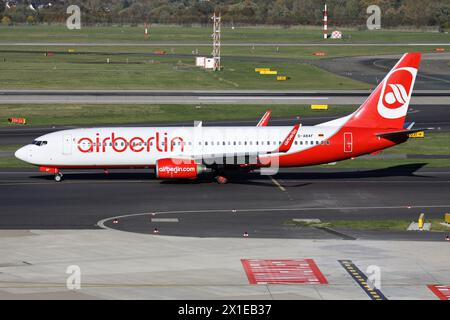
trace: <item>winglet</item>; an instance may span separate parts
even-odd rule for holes
[[[257,127],[263,126],[267,126],[271,115],[272,110],[270,109],[266,111],[266,112],[260,120],[257,125]]]
[[[288,152],[290,149],[295,139],[297,133],[300,127],[300,124],[296,124],[287,136],[283,142],[279,147],[277,151],[278,152]]]

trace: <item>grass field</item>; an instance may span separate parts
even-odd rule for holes
[[[401,54],[407,51],[419,51],[423,53],[428,53],[435,52],[436,46],[429,45],[417,46],[411,46],[405,47],[400,44],[392,46],[369,46],[365,45],[357,46],[347,46],[343,45],[323,47],[315,45],[301,46],[254,45],[239,46],[233,45],[221,47],[221,53],[225,65],[232,58],[236,60],[241,57],[251,57],[257,61],[267,57],[293,59],[313,60],[347,56],[375,55],[386,54]],[[49,51],[60,55],[68,53],[69,49],[78,54],[88,54],[92,56],[98,55],[104,61],[105,56],[119,57],[119,61],[126,62],[126,57],[130,60],[137,59],[147,59],[152,56],[158,51],[166,51],[165,57],[169,58],[174,55],[191,55],[192,62],[195,56],[211,56],[211,46],[198,46],[192,45],[180,46],[176,46],[168,44],[164,45],[139,46],[127,45],[107,45],[99,46],[95,45],[91,46],[69,45],[62,46],[34,45],[21,46],[15,45],[1,45],[0,41],[0,58],[9,52],[21,54],[32,53],[38,53],[43,54]],[[325,53],[325,56],[317,56],[313,54],[320,51]]]
[[[194,66],[194,54],[211,56],[211,46],[194,46],[195,42],[210,44],[211,27],[151,26],[150,39],[145,39],[142,27],[119,26],[103,27],[84,27],[80,30],[69,30],[63,25],[40,25],[30,26],[23,25],[11,27],[0,26],[0,78],[1,88],[10,89],[30,88],[63,89],[69,88],[78,89],[234,89],[369,89],[370,85],[332,74],[309,64],[308,60],[355,55],[398,54],[410,51],[432,52],[436,46],[404,47],[401,43],[450,43],[450,34],[431,32],[371,31],[344,30],[344,40],[323,40],[321,28],[238,27],[233,30],[227,26],[222,29],[222,44],[246,43],[246,46],[222,46],[222,57],[223,71],[219,73],[205,71]],[[290,77],[289,81],[276,81],[274,76],[258,76],[253,69],[260,66],[276,69],[282,74]],[[399,46],[369,46],[347,47],[347,43],[368,43],[395,43]],[[311,47],[279,47],[275,44],[284,42],[299,43],[313,43]],[[156,50],[166,51],[168,56],[153,56]],[[265,62],[268,57],[293,60]],[[312,54],[318,51],[325,51],[326,57],[317,57]],[[322,43],[342,44],[342,46],[320,47]],[[87,47],[72,45],[81,42],[94,44]],[[30,46],[14,46],[15,41],[34,45]],[[49,46],[44,43],[68,43],[62,46]],[[54,56],[44,57],[46,51],[56,52]],[[181,43],[194,44],[190,46],[175,46]],[[69,49],[75,50],[76,54],[67,54]],[[151,46],[137,46],[132,43],[146,44]],[[252,46],[255,42],[267,46]],[[107,58],[111,58],[111,64],[106,63]],[[169,43],[162,47],[158,43]],[[100,47],[94,43],[104,44]],[[107,45],[113,43],[118,46]]]
[[[275,89],[279,90],[306,89],[370,89],[370,85],[329,73],[310,64],[310,60],[346,56],[385,54],[400,54],[408,51],[433,52],[436,46],[402,46],[402,43],[449,43],[450,34],[429,32],[367,31],[345,30],[346,38],[341,40],[322,40],[320,28],[284,28],[270,27],[224,28],[222,38],[223,44],[248,43],[244,46],[222,46],[222,72],[211,72],[194,67],[194,55],[211,56],[211,46],[195,46],[194,43],[210,43],[210,27],[152,26],[150,39],[144,39],[142,27],[87,27],[80,30],[68,30],[62,25],[0,27],[0,87],[6,89],[88,89]],[[260,76],[254,72],[254,67],[270,67],[291,78],[287,81],[276,81],[273,75]],[[365,46],[349,47],[346,43],[396,43],[396,46]],[[314,45],[303,47],[292,47],[276,46],[279,42],[310,43]],[[19,42],[36,45],[16,46],[4,42]],[[68,43],[89,42],[94,46],[79,46]],[[322,43],[342,44],[342,46],[320,47]],[[155,57],[154,52],[162,49],[167,55]],[[313,52],[325,51],[326,57],[313,56]],[[61,42],[67,45],[48,46],[44,43]],[[56,54],[46,57],[43,53],[51,51]],[[186,46],[175,46],[181,43],[193,43]],[[264,46],[253,46],[252,43],[268,44]],[[139,46],[132,43],[147,44],[151,46]],[[68,54],[69,49],[74,50],[75,54]],[[105,63],[109,57],[111,64]],[[161,46],[162,41],[168,44]]]
[[[332,220],[324,221],[320,223],[310,223],[301,221],[297,221],[289,220],[284,224],[303,227],[321,227],[338,228],[347,229],[370,230],[381,230],[402,231],[406,231],[412,220],[397,219],[393,219],[383,220],[374,219],[372,220]],[[431,231],[449,231],[450,229],[449,227],[440,224],[444,219],[429,219],[425,221],[432,224]]]
[[[150,35],[149,39],[144,38],[144,26],[130,27],[131,26],[92,27],[82,26],[81,30],[69,30],[63,25],[22,25],[12,27],[0,26],[0,41],[53,42],[61,41],[66,42],[136,42],[143,43],[162,42],[209,43],[213,25],[202,27],[171,26],[165,25],[150,25]],[[222,42],[246,42],[271,43],[276,42],[313,43],[365,43],[369,42],[376,43],[398,43],[423,42],[427,43],[440,42],[448,42],[450,38],[449,34],[433,32],[408,32],[383,30],[375,31],[360,31],[353,29],[338,28],[343,32],[344,38],[340,40],[323,40],[321,25],[316,28],[306,27],[293,27],[287,28],[268,26],[240,27],[232,28],[225,25],[222,28]],[[335,29],[330,25],[330,32]]]
[[[48,89],[205,89],[299,89],[367,89],[372,86],[351,79],[330,73],[307,63],[275,62],[263,65],[277,70],[280,74],[290,76],[290,81],[276,81],[276,75],[261,75],[253,71],[257,67],[261,67],[262,63],[255,61],[241,61],[231,60],[227,62],[222,72],[213,72],[195,67],[193,57],[188,58],[156,57],[140,55],[129,55],[111,56],[109,65],[107,61],[108,56],[101,54],[57,54],[51,57],[47,57],[41,52],[0,52],[0,82],[3,89],[43,88]]]
[[[383,153],[387,154],[423,154],[446,155],[450,155],[450,133],[446,132],[442,133],[430,132],[425,132],[425,138],[414,138],[410,139],[405,143],[399,145],[388,149]]]

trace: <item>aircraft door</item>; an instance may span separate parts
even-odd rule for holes
[[[72,136],[70,135],[63,135],[63,154],[66,155],[70,155],[72,152]]]
[[[344,152],[347,153],[351,153],[352,151],[353,144],[352,133],[350,132],[345,132],[344,135]]]

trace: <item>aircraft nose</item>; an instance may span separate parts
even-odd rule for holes
[[[27,161],[28,156],[27,147],[25,146],[23,147],[22,147],[15,152],[15,157],[23,161]]]

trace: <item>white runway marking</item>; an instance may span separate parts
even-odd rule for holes
[[[152,217],[151,222],[166,222],[175,223],[179,222],[179,219],[177,218],[153,218]]]
[[[283,211],[310,211],[327,210],[331,211],[340,210],[367,210],[390,209],[409,209],[436,208],[449,208],[450,204],[446,204],[444,205],[414,205],[406,206],[408,205],[398,206],[371,206],[363,207],[359,206],[351,207],[308,207],[286,208],[263,208],[241,209],[236,209],[236,211],[240,213],[245,212],[260,212]],[[106,226],[105,223],[112,220],[132,217],[146,215],[176,214],[197,213],[230,213],[233,211],[230,209],[206,209],[202,210],[168,211],[152,212],[138,213],[132,214],[128,214],[106,218],[101,220],[97,222],[97,226],[104,229],[119,231],[117,230]]]
[[[278,181],[271,176],[270,177],[271,181],[275,184],[274,185],[278,187],[281,191],[285,192],[286,190]]]
[[[97,184],[115,184],[136,183],[140,183],[159,184],[164,180],[95,180],[73,181],[65,181],[58,183],[52,180],[46,182],[22,182],[18,181],[8,182],[0,182],[0,186],[31,185],[52,185],[60,187],[63,185],[88,184],[94,183]],[[306,182],[313,183],[380,183],[389,183],[428,184],[446,183],[450,183],[450,180],[426,181],[396,180],[398,181],[384,180],[330,180],[324,179],[320,180],[308,179],[303,180],[288,180],[287,183],[302,183]],[[277,186],[278,181],[273,183],[283,191],[288,191],[282,186]],[[249,182],[254,181],[260,181],[253,179],[248,179]],[[205,185],[209,182],[205,181]],[[231,181],[230,184],[234,184]]]
[[[268,96],[264,97],[256,96],[252,97],[248,96],[234,96],[220,97],[216,97],[210,96],[212,97],[198,97],[199,100],[232,100],[230,99],[237,100],[289,100],[327,100],[330,98],[326,97],[290,97]]]

